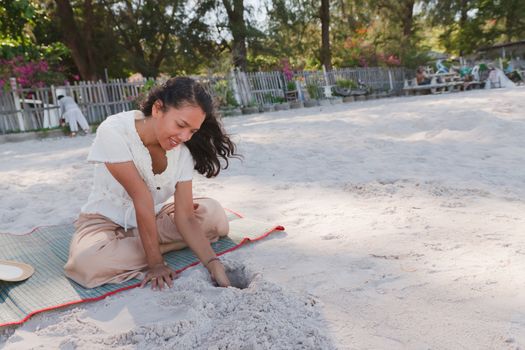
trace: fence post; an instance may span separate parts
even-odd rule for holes
[[[22,113],[21,102],[19,96],[18,96],[16,79],[14,78],[10,78],[10,84],[12,92],[13,99],[16,111],[17,118],[20,131],[25,131],[25,127]]]
[[[388,69],[388,75],[389,79],[390,91],[393,91],[394,89],[393,82],[392,73],[391,75],[391,71],[392,70]]]
[[[248,77],[246,73],[242,71],[239,71],[241,80],[240,79],[241,85],[242,97],[244,106],[250,106],[253,101],[253,97],[252,97],[250,85],[248,79]]]
[[[323,75],[325,83],[324,87],[324,95],[326,98],[330,98],[332,97],[332,93],[330,83],[325,65],[322,66],[323,71]]]
[[[242,102],[239,91],[239,87],[237,83],[237,78],[235,69],[232,68],[231,70],[230,77],[232,78],[230,78],[235,99],[236,99],[237,103],[242,104]]]
[[[101,98],[104,104],[104,110],[106,115],[101,119],[103,120],[109,116],[111,115],[111,110],[109,105],[108,89],[110,82],[108,81],[102,86],[101,87],[101,92],[102,96]]]

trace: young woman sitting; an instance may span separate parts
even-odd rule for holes
[[[151,91],[140,111],[123,112],[109,117],[100,125],[88,156],[88,161],[95,163],[93,188],[75,224],[76,230],[71,242],[69,258],[64,268],[68,277],[85,287],[92,288],[107,283],[119,283],[134,278],[142,278],[141,287],[150,282],[153,289],[171,286],[176,273],[164,263],[163,253],[189,247],[209,271],[213,280],[220,286],[230,286],[229,281],[222,264],[209,244],[228,234],[229,227],[225,212],[218,202],[209,198],[193,198],[192,179],[194,170],[210,178],[218,175],[222,165],[227,169],[229,157],[238,157],[235,146],[223,129],[214,113],[212,98],[200,84],[189,78],[181,77],[171,79],[161,86]]]

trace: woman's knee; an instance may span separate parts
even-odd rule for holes
[[[88,288],[92,288],[91,284],[96,278],[98,273],[101,269],[100,263],[101,261],[100,257],[96,255],[92,249],[86,249],[88,250],[76,251],[71,252],[68,260],[64,267],[64,269],[66,276],[72,279],[76,282]]]
[[[225,212],[223,208],[219,202],[214,199],[210,198],[204,198],[196,201],[199,205],[196,211],[197,215],[201,217],[203,225],[207,231],[208,235],[219,236],[226,236],[229,232],[229,225],[227,217]]]

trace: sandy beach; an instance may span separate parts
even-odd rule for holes
[[[211,197],[248,217],[286,226],[286,232],[225,255],[225,265],[243,272],[248,285],[245,290],[213,288],[206,271],[200,266],[183,272],[172,289],[158,293],[147,289],[129,290],[96,302],[38,314],[21,326],[0,329],[0,349],[333,349],[525,349],[525,86],[512,89],[478,90],[452,94],[392,98],[321,107],[225,118],[225,127],[237,143],[245,160],[235,161],[215,179],[194,178],[194,195]],[[69,223],[75,219],[91,188],[92,165],[85,161],[94,135],[82,136],[0,144],[0,232],[24,233],[36,226]]]

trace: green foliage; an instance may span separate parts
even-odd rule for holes
[[[296,91],[297,89],[295,81],[291,80],[293,81],[288,81],[286,84],[286,90],[289,91]]]
[[[336,82],[336,86],[343,88],[350,89],[356,89],[358,86],[358,84],[354,81],[350,79],[337,79]]]
[[[285,101],[287,100],[283,97],[279,96],[274,96],[272,100],[273,100],[274,103],[278,103],[279,104],[287,102]]]
[[[91,133],[95,134],[100,124],[101,123],[97,123],[89,125],[91,126]]]
[[[245,8],[244,24],[232,20],[224,8],[233,2],[209,0],[198,1],[191,7],[181,0],[139,1],[103,0],[90,2],[70,1],[81,38],[89,41],[99,77],[103,77],[106,67],[111,77],[122,77],[138,71],[147,77],[156,77],[160,72],[175,75],[228,73],[232,65],[233,37],[241,32],[246,35],[248,70],[280,70],[283,57],[287,59],[294,70],[320,69],[321,26],[319,16],[320,2],[297,0],[271,0],[254,6],[267,6],[267,23],[258,25],[256,9],[245,0],[238,0]],[[525,0],[463,0],[400,0],[330,1],[330,35],[333,67],[375,66],[394,67],[398,66],[415,67],[429,61],[424,53],[429,50],[431,45],[455,54],[469,54],[482,46],[523,39],[525,35]],[[26,62],[46,59],[52,71],[59,69],[65,78],[71,80],[77,71],[70,51],[63,42],[65,36],[64,27],[57,14],[57,3],[52,1],[0,0],[0,58],[9,60],[22,56]],[[224,89],[219,92],[222,106],[237,104],[231,91]],[[296,87],[286,87],[293,91]]]
[[[420,66],[425,65],[430,61],[431,61],[427,54],[428,50],[422,50],[415,47],[407,49],[404,55],[403,60],[403,67],[410,68],[414,69]]]
[[[3,18],[0,22],[0,38],[5,38],[10,39],[24,46],[32,41],[31,38],[31,25],[34,24],[34,18],[36,14],[36,9],[30,0],[19,0],[15,1],[9,0],[0,0],[0,18]]]
[[[525,2],[521,0],[505,0],[493,1],[471,0],[458,1],[449,0],[431,1],[425,1],[423,7],[426,18],[431,25],[442,27],[442,33],[439,37],[441,44],[450,52],[462,55],[474,52],[480,47],[505,42],[524,39],[525,33]]]
[[[15,77],[23,87],[38,86],[42,84],[63,84],[65,80],[73,80],[76,72],[73,65],[70,52],[64,44],[59,41],[60,35],[52,33],[51,19],[46,15],[45,3],[23,0],[14,1],[6,0],[0,0],[0,15],[2,19],[0,23],[0,58],[5,66],[0,68],[1,80],[10,77]]]
[[[274,95],[270,93],[266,93],[264,96],[264,101],[266,101],[266,103],[275,104],[282,103],[286,101],[286,100],[284,97],[280,96],[274,96]]]
[[[237,107],[239,105],[234,96],[234,93],[229,84],[227,79],[217,80],[213,85],[213,89],[216,99],[220,107],[230,106]]]
[[[309,95],[310,99],[315,100],[320,98],[320,94],[318,85],[316,84],[308,83],[306,86],[307,91]]]
[[[257,107],[259,105],[257,101],[254,99],[252,99],[247,105],[246,107]]]
[[[140,109],[140,107],[146,100],[151,89],[158,85],[157,84],[161,83],[153,79],[149,79],[144,81],[144,85],[140,88],[139,94],[132,100],[131,99],[132,108],[135,109]]]
[[[295,69],[315,69],[320,68],[319,61],[319,47],[321,38],[320,27],[318,16],[317,2],[310,2],[298,0],[273,0],[268,10],[268,27],[264,41],[263,49],[257,52],[258,55],[262,54],[266,56],[276,57],[280,59],[285,57],[289,58],[290,64]]]
[[[257,55],[249,54],[248,57],[248,69],[254,71],[259,70],[268,71],[272,71],[279,70],[280,62],[280,58],[275,56],[270,55],[266,53],[261,53]]]

